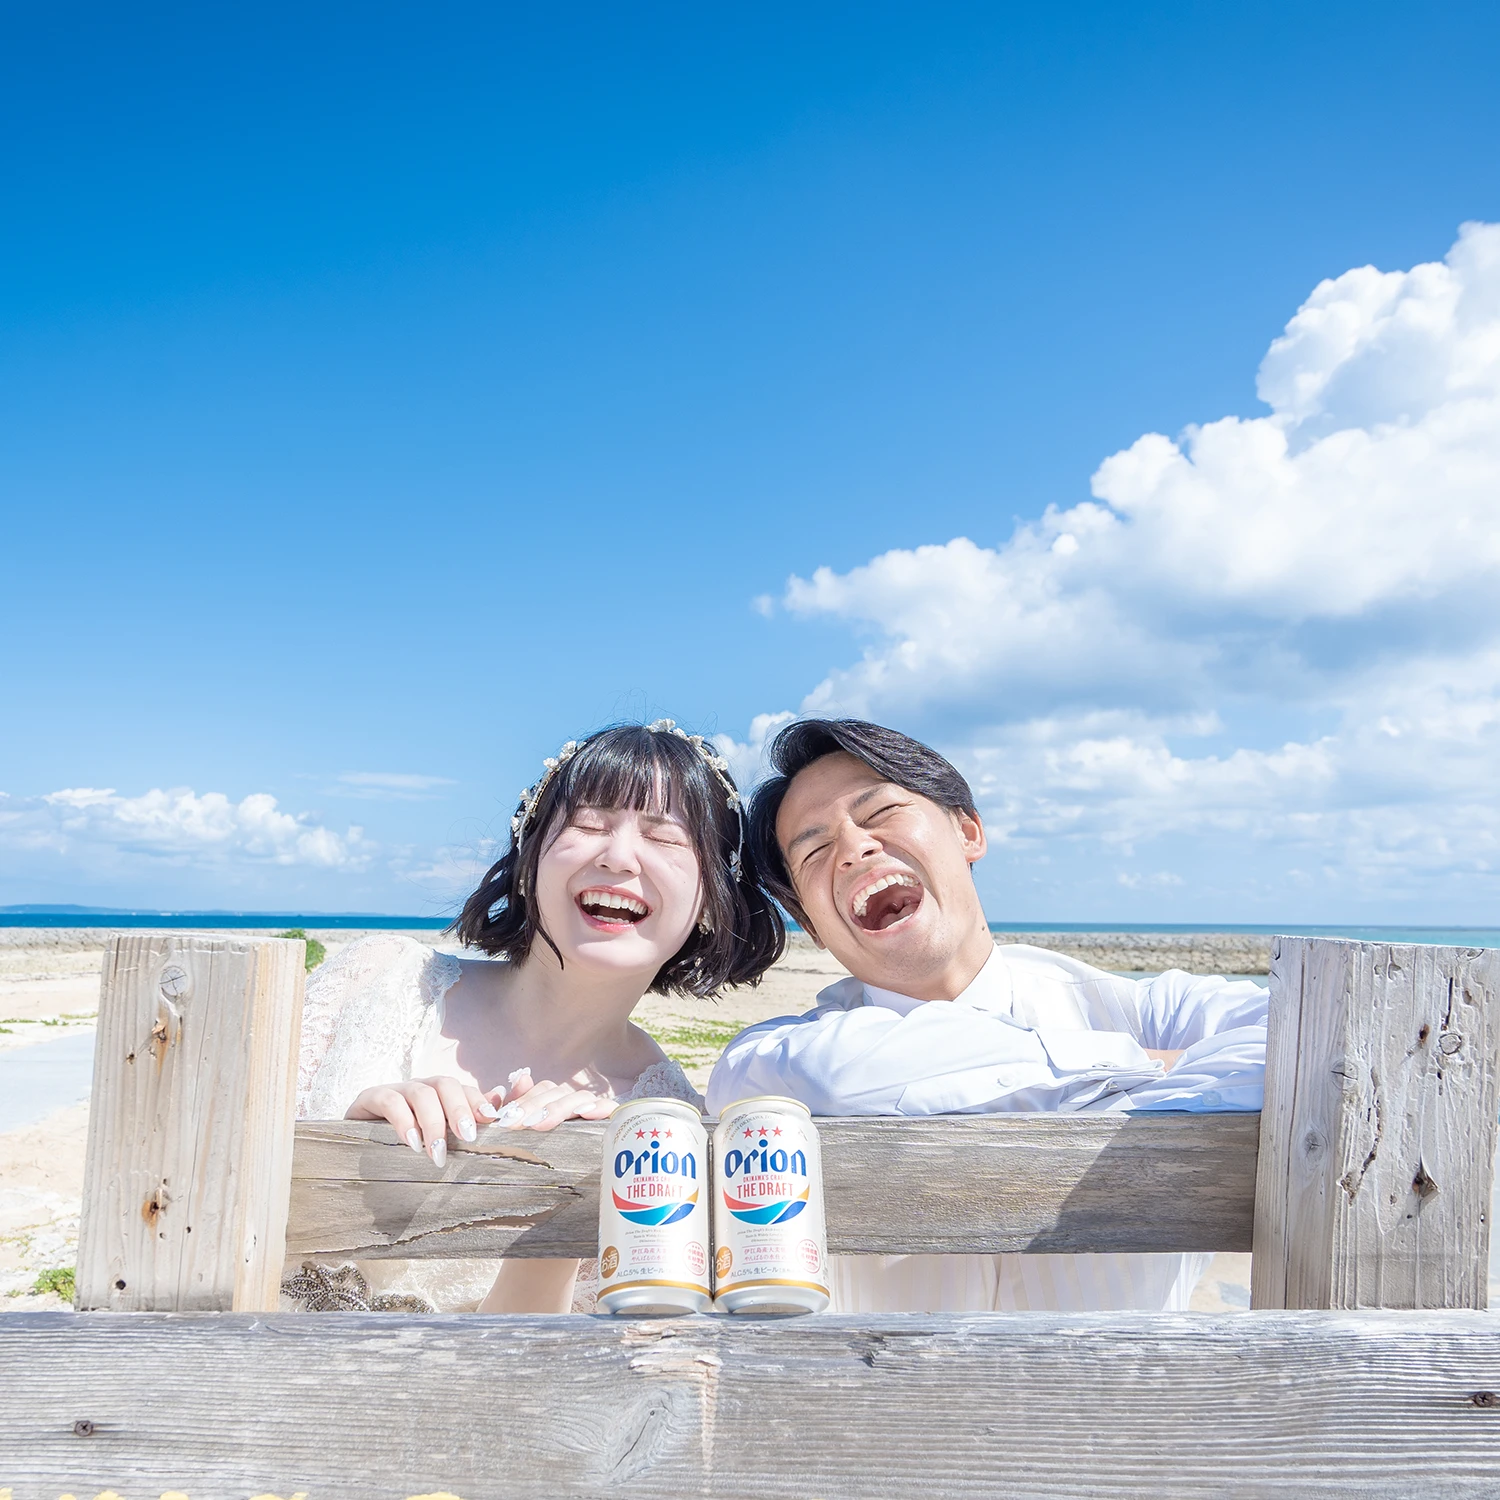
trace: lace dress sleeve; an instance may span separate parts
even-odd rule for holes
[[[704,1101],[687,1078],[679,1064],[668,1058],[654,1063],[639,1075],[629,1097],[633,1099],[648,1098],[675,1098],[694,1105],[702,1112],[704,1108]]]
[[[306,989],[298,1074],[297,1113],[298,1119],[341,1119],[356,1096],[368,1086],[409,1079],[414,1050],[441,1021],[441,1001],[447,990],[461,975],[458,959],[397,934],[375,934],[356,941],[312,973]]]

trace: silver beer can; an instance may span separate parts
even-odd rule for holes
[[[626,1101],[613,1112],[606,1123],[599,1196],[599,1310],[611,1313],[656,1314],[702,1313],[710,1310],[709,1269],[709,1169],[707,1133],[697,1108],[678,1100],[649,1098]]]
[[[830,1295],[819,1140],[808,1109],[796,1100],[773,1095],[742,1100],[724,1110],[714,1134],[715,1309],[724,1313],[815,1313],[829,1306]]]

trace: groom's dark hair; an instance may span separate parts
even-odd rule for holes
[[[883,779],[952,811],[977,816],[973,793],[965,778],[948,760],[927,745],[896,730],[858,719],[805,719],[792,722],[779,732],[767,753],[772,772],[755,790],[749,811],[747,843],[753,869],[763,886],[801,925],[806,923],[776,835],[777,816],[790,784],[801,771],[827,755],[844,752],[859,760]]]

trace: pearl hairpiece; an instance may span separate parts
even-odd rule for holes
[[[701,735],[689,735],[671,719],[660,719],[646,726],[651,732],[671,734],[687,742],[701,757],[713,772],[726,793],[728,807],[737,814],[738,844],[729,861],[730,871],[736,880],[742,879],[744,832],[744,816],[741,798],[731,778],[728,761],[718,754]],[[517,810],[510,821],[515,851],[519,855],[525,834],[543,794],[558,770],[583,748],[578,742],[570,740],[561,747],[556,756],[545,758],[543,776],[521,794]]]

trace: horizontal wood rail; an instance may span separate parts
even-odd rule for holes
[[[795,1500],[917,1496],[1166,1500],[1228,1496],[1491,1497],[1500,1491],[1500,1345],[1495,1317],[1480,1313],[1267,1313],[1220,1316],[1039,1314],[821,1316],[796,1319],[424,1318],[383,1315],[11,1315],[0,1319],[0,1381],[0,1486],[19,1500],[174,1492],[195,1500],[303,1493],[315,1500],[395,1500],[440,1494],[476,1500],[607,1496]]]
[[[1260,1115],[1160,1114],[1129,1116],[1035,1114],[977,1117],[820,1119],[830,1250],[836,1253],[1159,1252],[1251,1250]],[[296,1126],[287,1250],[291,1256],[327,1253],[369,1258],[593,1256],[596,1252],[602,1123],[570,1122],[547,1134],[488,1127],[473,1145],[452,1142],[442,1171],[401,1143],[387,1125],[340,1121]]]
[[[1273,943],[1264,1112],[1260,1115],[1018,1116],[822,1120],[830,1248],[837,1253],[1253,1251],[1252,1307],[1478,1308],[1486,1305],[1491,1193],[1500,1103],[1500,951],[1285,937]],[[595,1249],[601,1125],[571,1124],[549,1135],[488,1129],[472,1147],[455,1144],[441,1173],[379,1125],[293,1123],[292,1081],[300,1045],[301,945],[292,941],[141,932],[113,937],[105,958],[76,1306],[108,1311],[251,1311],[275,1309],[283,1253],[359,1258],[591,1256]]]

